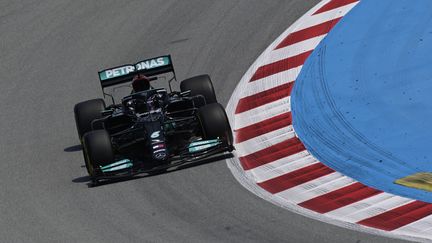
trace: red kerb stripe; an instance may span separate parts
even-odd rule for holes
[[[340,17],[317,25],[294,32],[288,35],[275,49],[279,49],[295,43],[309,39],[315,37],[326,34],[334,27],[341,18],[342,17]]]
[[[344,6],[355,2],[358,2],[358,0],[333,0],[323,6],[319,9],[312,15],[314,15],[328,11]]]
[[[312,53],[312,51],[308,51],[295,56],[294,56],[262,66],[258,68],[258,69],[252,77],[250,81],[251,82],[264,78],[271,75],[291,69],[299,66],[303,65],[308,56]]]
[[[282,142],[258,151],[243,157],[239,158],[241,164],[244,170],[249,170],[258,167],[262,165],[267,164],[282,158],[301,152],[305,150],[304,146],[298,138],[294,137],[294,138],[289,139]]]
[[[295,82],[291,82],[281,85],[253,95],[242,98],[239,101],[234,114],[238,114],[258,107],[278,100],[289,96],[292,90],[294,83]]]
[[[368,218],[358,222],[360,224],[370,227],[377,228],[382,230],[391,231],[421,219],[428,216],[432,214],[432,204],[419,201],[415,201],[396,208],[370,218]]]
[[[261,135],[286,127],[292,124],[292,119],[291,112],[287,112],[273,117],[257,123],[244,127],[235,131],[236,133],[236,143],[239,143]]]
[[[358,182],[355,183],[325,194],[301,203],[299,205],[319,213],[326,213],[359,201],[378,194],[383,192],[378,190],[368,187]]]
[[[277,193],[302,184],[309,181],[316,179],[334,172],[335,171],[321,163],[317,163],[311,165],[289,173],[285,174],[263,182],[257,184],[264,189],[273,194]]]

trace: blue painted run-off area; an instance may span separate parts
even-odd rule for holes
[[[369,186],[388,192],[425,201],[432,202],[432,193],[393,184],[395,180],[418,172],[432,172],[432,0],[362,0],[331,32],[312,54],[305,64],[300,75],[296,81],[292,96],[292,106],[295,130],[310,152],[326,165]]]

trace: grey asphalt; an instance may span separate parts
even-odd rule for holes
[[[264,201],[243,188],[233,177],[223,160],[161,175],[114,183],[90,189],[78,143],[73,116],[73,105],[80,101],[101,96],[101,92],[96,71],[109,67],[137,61],[142,58],[171,53],[179,79],[206,72],[213,78],[220,103],[226,104],[234,87],[246,70],[263,50],[287,27],[318,2],[317,0],[271,1],[254,0],[230,1],[191,0],[185,1],[114,1],[54,0],[50,1],[2,0],[0,6],[0,242],[397,242],[392,240],[357,232],[318,222],[290,212]]]

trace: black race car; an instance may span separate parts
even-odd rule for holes
[[[217,154],[231,152],[234,148],[231,128],[224,108],[217,101],[212,83],[208,75],[202,75],[183,80],[180,84],[180,91],[172,91],[172,83],[176,78],[170,55],[145,60],[133,65],[126,65],[104,70],[99,73],[104,99],[95,99],[82,102],[75,105],[74,112],[79,137],[82,145],[86,168],[95,185],[100,181],[120,177],[131,176],[141,173],[148,173],[161,172],[184,163],[196,161]],[[153,87],[158,81],[167,84],[169,92],[164,88],[157,88]],[[117,102],[116,94],[120,89],[127,94]],[[105,99],[109,99],[111,104],[106,106]]]

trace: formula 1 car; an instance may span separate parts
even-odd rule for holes
[[[217,101],[212,83],[208,75],[202,75],[183,80],[180,84],[180,91],[173,91],[171,84],[176,78],[170,55],[144,60],[133,65],[125,65],[104,70],[99,73],[104,99],[93,99],[76,104],[74,108],[75,119],[79,137],[82,145],[86,168],[94,185],[103,180],[134,175],[142,173],[162,172],[172,167],[191,162],[198,161],[209,156],[231,152],[234,148],[231,128],[224,108]],[[169,86],[169,92],[164,88],[155,88],[153,84],[162,81]],[[118,102],[116,92],[122,90],[126,95]],[[110,100],[110,105],[106,106],[105,99]]]

